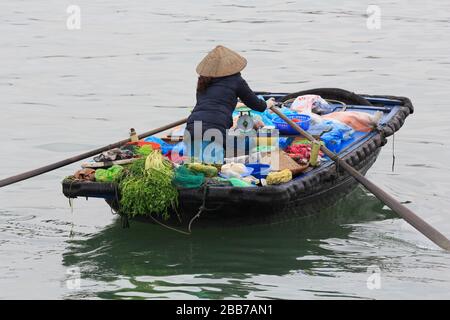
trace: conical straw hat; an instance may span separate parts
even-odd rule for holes
[[[197,73],[202,76],[209,77],[221,77],[231,75],[239,72],[243,70],[247,64],[247,60],[236,52],[229,49],[223,46],[219,45],[206,55],[196,68]]]

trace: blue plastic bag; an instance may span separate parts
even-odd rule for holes
[[[308,130],[308,132],[312,135],[321,135],[323,132],[327,132],[332,130],[333,128],[333,124],[329,122],[332,122],[330,121],[321,121],[317,122],[313,120],[311,120],[310,126]]]
[[[151,136],[146,138],[145,137],[144,141],[149,142],[153,142],[159,144],[161,147],[161,152],[164,156],[165,155],[173,149],[175,145],[172,145],[167,143],[158,137]]]
[[[265,112],[260,112],[252,110],[250,113],[252,117],[256,118],[260,118],[264,125],[269,126],[273,126],[273,122],[272,122],[271,118],[268,117]]]
[[[332,125],[332,130],[323,134],[321,137],[321,139],[325,144],[327,148],[334,152],[340,152],[341,148],[342,141],[345,141],[350,139],[354,133],[354,129],[338,121],[326,120],[323,124]]]
[[[172,146],[171,152],[172,151],[174,154],[175,152],[177,153],[181,156],[185,155],[187,147],[185,142],[180,142]]]
[[[294,140],[294,137],[279,137],[278,141],[279,143],[279,147],[280,149],[284,149],[288,147]]]

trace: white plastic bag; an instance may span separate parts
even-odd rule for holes
[[[329,106],[328,102],[326,101],[318,95],[301,95],[303,96],[298,96],[293,102],[291,106],[291,109],[296,111],[300,113],[311,114],[314,107],[323,106]]]

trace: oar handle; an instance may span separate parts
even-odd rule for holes
[[[8,185],[28,179],[42,174],[62,167],[73,163],[96,155],[100,153],[111,149],[120,147],[130,141],[130,139],[125,139],[115,143],[86,152],[76,156],[60,161],[29,171],[4,179],[0,180],[0,188]],[[185,118],[166,125],[146,132],[137,136],[141,139],[161,132],[183,124],[188,120]]]
[[[343,160],[336,154],[330,150],[325,146],[321,144],[320,150],[329,157],[352,176],[368,190],[411,225],[437,245],[443,249],[450,251],[450,240],[432,226],[418,216],[408,208],[376,185]],[[280,111],[276,106],[270,107],[270,109],[303,136],[313,143],[317,141],[314,137],[304,130]]]

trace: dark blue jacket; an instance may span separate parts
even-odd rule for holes
[[[231,128],[233,123],[232,114],[236,106],[238,96],[246,106],[257,111],[264,111],[267,107],[266,102],[258,98],[250,88],[239,72],[233,75],[219,78],[214,78],[208,87],[205,91],[197,94],[197,103],[187,121],[187,129],[193,137],[193,131],[194,121],[202,121],[203,132],[208,129],[213,128],[219,129],[225,135],[227,129]]]

